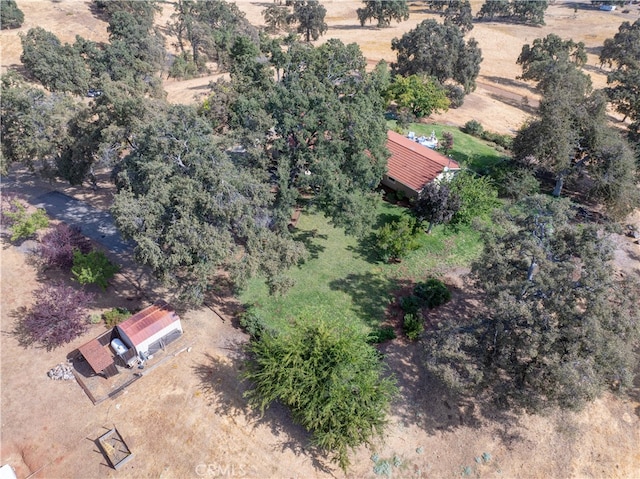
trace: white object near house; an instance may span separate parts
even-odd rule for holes
[[[137,313],[117,326],[118,332],[124,343],[129,347],[134,349],[139,357],[145,358],[164,348],[170,343],[181,336],[183,332],[179,316],[165,301],[159,301],[151,306]]]
[[[15,471],[11,465],[7,464],[6,464],[0,467],[0,479],[17,479],[17,477]]]

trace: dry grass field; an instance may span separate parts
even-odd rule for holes
[[[14,333],[17,309],[32,304],[32,291],[48,279],[36,270],[22,251],[4,240],[1,249],[0,380],[1,395],[0,464],[11,463],[20,478],[152,477],[157,478],[240,477],[263,478],[310,478],[345,477],[341,471],[313,452],[307,434],[291,422],[285,410],[275,406],[260,418],[247,409],[241,394],[246,386],[240,381],[243,335],[233,320],[234,299],[222,295],[217,305],[184,314],[184,343],[193,347],[134,383],[124,394],[94,406],[74,381],[51,381],[45,372],[65,359],[67,354],[103,330],[99,324],[73,343],[52,351],[20,345]],[[629,397],[603,396],[579,413],[558,413],[545,416],[512,416],[474,400],[455,400],[433,386],[420,368],[419,347],[399,340],[386,346],[385,356],[400,378],[401,395],[393,405],[386,440],[375,448],[379,458],[395,462],[393,477],[430,478],[458,477],[559,478],[640,478],[640,383]],[[546,26],[538,28],[491,23],[478,23],[470,34],[481,44],[484,60],[476,92],[468,97],[464,106],[431,119],[456,126],[475,118],[490,130],[507,133],[517,129],[529,113],[523,107],[523,97],[533,106],[537,98],[530,86],[514,78],[520,73],[515,61],[523,44],[551,32],[585,42],[590,51],[588,69],[597,87],[606,81],[597,64],[597,50],[605,38],[613,36],[622,21],[639,18],[637,5],[627,14],[580,9],[575,14],[572,6],[559,2],[549,7]],[[325,0],[329,30],[321,41],[331,37],[359,43],[371,66],[381,59],[394,61],[389,42],[430,16],[414,4],[410,20],[386,29],[360,28],[356,18],[357,1]],[[64,41],[72,42],[76,34],[94,40],[106,39],[106,24],[91,13],[89,0],[16,0],[26,16],[22,32],[37,25],[54,32]],[[94,440],[115,424],[134,453],[134,459],[117,472],[108,467]],[[100,300],[99,307],[139,306],[139,294],[125,272]],[[109,203],[108,190],[101,197],[83,189],[25,178],[19,185],[24,192],[57,189],[99,205]],[[171,102],[191,102],[203,92],[212,77],[164,83]],[[0,31],[0,70],[20,69],[19,31]],[[640,274],[640,249],[620,236],[616,259],[623,274]],[[369,450],[358,450],[347,478],[376,478]],[[262,24],[261,12],[270,2],[237,0],[240,7],[254,24]],[[441,314],[463,314],[474,302],[458,290],[450,306]],[[163,4],[162,24],[171,13],[169,4]],[[460,272],[452,271],[447,280],[456,285]],[[484,452],[492,456],[487,462],[480,459]],[[640,225],[640,213],[632,221]]]

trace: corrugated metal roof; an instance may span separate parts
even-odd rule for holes
[[[137,346],[152,336],[180,319],[173,309],[165,301],[159,301],[149,307],[144,309],[118,325],[118,326],[132,342],[134,346]]]
[[[92,340],[80,347],[78,349],[82,355],[87,361],[94,371],[94,372],[99,373],[114,363],[114,357],[108,352],[107,347],[100,344],[97,338]]]
[[[389,129],[388,134],[387,148],[392,155],[388,160],[388,176],[418,192],[428,183],[432,181],[447,167],[454,170],[460,168],[457,162],[429,148],[399,134]]]

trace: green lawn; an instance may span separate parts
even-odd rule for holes
[[[453,134],[454,144],[451,156],[459,163],[474,170],[483,171],[491,168],[505,159],[506,155],[497,150],[487,142],[462,132],[456,127],[437,124],[432,124],[412,123],[404,132],[405,134],[411,131],[415,132],[417,136],[430,136],[434,130],[438,139],[442,140],[442,133],[446,131]],[[390,128],[395,127],[396,122],[392,120],[388,122]]]
[[[347,237],[341,229],[334,228],[322,215],[305,211],[299,220],[296,236],[304,241],[311,255],[306,262],[289,273],[297,284],[284,296],[270,296],[263,280],[253,279],[239,298],[247,306],[251,306],[271,326],[278,330],[286,329],[295,320],[301,318],[306,321],[315,319],[340,320],[360,323],[366,328],[376,328],[384,319],[384,312],[394,292],[409,282],[423,279],[430,275],[437,275],[451,267],[468,265],[480,250],[479,234],[471,229],[464,230],[454,235],[449,233],[442,227],[436,227],[431,235],[420,234],[421,247],[399,264],[385,264],[378,260],[366,241],[360,243],[355,238]],[[379,209],[379,224],[405,213],[404,209],[384,202]]]

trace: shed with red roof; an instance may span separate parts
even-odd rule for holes
[[[127,346],[136,350],[137,354],[142,357],[153,354],[163,348],[168,344],[178,338],[183,332],[180,319],[176,312],[165,301],[158,301],[151,306],[142,310],[117,326],[118,332],[120,336]]]
[[[426,184],[452,174],[460,169],[459,163],[424,145],[416,141],[389,130],[387,134],[387,148],[391,154],[387,163],[387,173],[383,176],[382,184],[396,191],[401,191],[408,197],[417,197]]]

